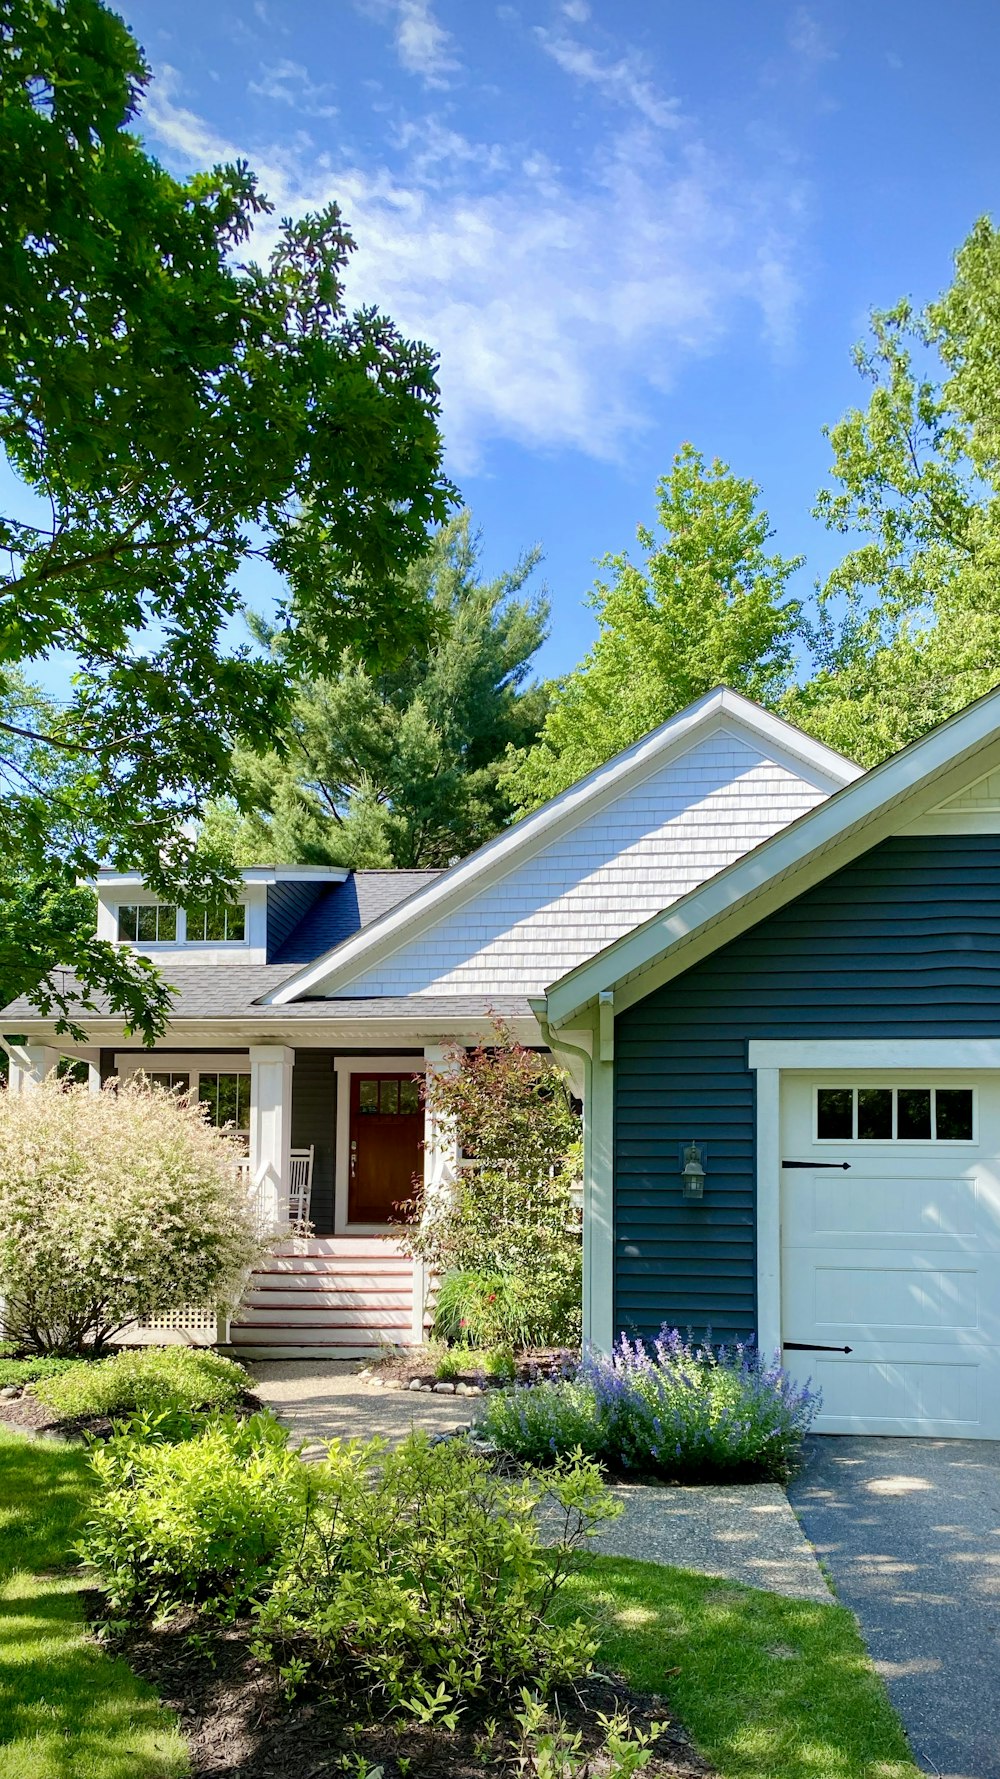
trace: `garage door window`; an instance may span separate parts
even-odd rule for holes
[[[974,1127],[974,1096],[971,1088],[858,1086],[852,1087],[819,1087],[816,1093],[816,1132],[818,1141],[898,1142],[972,1142]]]

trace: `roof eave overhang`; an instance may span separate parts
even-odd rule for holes
[[[552,1029],[567,1025],[603,993],[613,992],[616,1014],[635,1003],[939,803],[1000,762],[1000,693],[992,693],[843,789],[685,897],[550,986],[545,996]]]

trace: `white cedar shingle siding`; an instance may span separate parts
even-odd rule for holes
[[[662,909],[824,799],[828,794],[724,731],[705,739],[476,895],[378,965],[338,989],[341,996],[476,994],[532,994]]]

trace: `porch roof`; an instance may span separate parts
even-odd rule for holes
[[[225,967],[187,963],[175,975],[171,1023],[194,1020],[202,1021],[248,1019],[258,1022],[373,1020],[483,1018],[493,1011],[507,1018],[532,1017],[527,998],[462,995],[304,998],[284,1005],[261,1004],[261,999],[296,972],[294,967],[275,965],[241,965],[227,962]],[[27,997],[19,997],[0,1012],[4,1028],[14,1031],[21,1022],[34,1022],[44,1017]],[[103,997],[94,995],[95,1010],[79,1014],[82,1026],[115,1018]],[[69,993],[73,993],[73,977],[68,978]],[[163,972],[170,981],[168,962]]]

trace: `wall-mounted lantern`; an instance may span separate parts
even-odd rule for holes
[[[681,1167],[682,1193],[685,1200],[703,1200],[706,1174],[705,1164],[707,1153],[706,1146],[693,1141],[681,1146]]]

